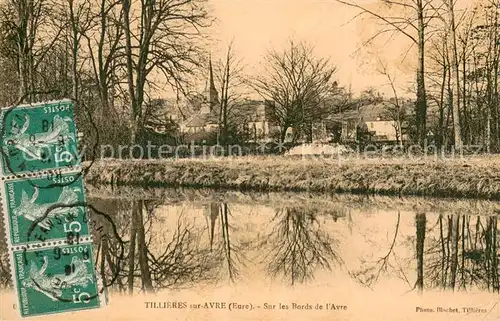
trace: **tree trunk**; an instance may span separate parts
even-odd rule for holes
[[[494,134],[495,150],[498,150],[499,137],[500,133],[499,101],[498,92],[498,82],[499,62],[500,50],[499,52],[500,44],[500,40],[498,34],[498,28],[499,24],[498,20],[499,10],[494,10],[494,18],[493,39],[493,70],[493,111],[495,123],[494,124],[495,130]],[[490,111],[490,121],[489,129],[491,133],[491,123],[492,119],[491,115],[492,111]],[[498,1],[496,5],[498,9]]]
[[[462,75],[462,95],[463,113],[463,117],[460,118],[461,122],[461,127],[463,127],[465,131],[463,134],[464,135],[464,139],[468,145],[472,145],[472,138],[471,127],[470,114],[467,109],[468,108],[467,99],[467,77],[466,68],[467,66],[466,61],[467,61],[466,52],[467,48],[464,44],[463,50],[464,52],[462,58],[462,69],[463,67]]]
[[[450,61],[452,76],[452,96],[453,106],[452,110],[453,114],[454,140],[455,150],[462,150],[461,128],[460,123],[460,87],[459,64],[458,58],[457,47],[455,24],[454,9],[454,4],[453,0],[447,0],[449,20],[448,22],[449,26],[449,34],[451,38],[451,63]]]
[[[417,79],[416,116],[417,138],[420,145],[424,146],[427,136],[426,124],[427,118],[427,101],[425,83],[425,31],[424,10],[424,6],[421,0],[417,0],[418,32],[418,58]]]
[[[131,110],[130,114],[131,128],[131,136],[130,143],[135,144],[137,140],[138,123],[139,119],[137,102],[135,93],[134,76],[133,58],[132,47],[132,40],[130,18],[130,0],[123,0],[122,4],[123,8],[124,16],[124,30],[126,43],[125,48],[126,64],[127,76],[128,90],[130,102]]]
[[[18,99],[22,102],[26,102],[29,90],[28,85],[29,81],[28,54],[29,49],[28,46],[28,24],[29,14],[28,7],[31,1],[18,1],[15,8],[16,10],[17,19],[16,23],[18,27],[16,36],[17,36],[18,71],[19,89],[19,95]]]
[[[98,65],[97,67],[98,71],[97,72],[98,80],[99,94],[103,111],[103,116],[105,120],[110,116],[109,111],[109,106],[108,90],[107,77],[108,79],[106,68],[105,69],[104,47],[106,40],[107,20],[106,0],[101,0],[100,9],[100,24],[99,39],[97,53],[97,61]]]
[[[69,0],[68,2],[69,6],[72,37],[72,56],[71,67],[72,89],[72,98],[78,103],[78,72],[77,68],[78,62],[79,40],[78,21],[77,22],[78,17],[75,17],[74,6],[74,0]]]
[[[417,265],[417,277],[416,286],[420,294],[423,290],[424,282],[424,267],[423,269],[424,261],[424,255],[423,257],[424,250],[424,246],[426,227],[426,213],[416,213],[416,243]]]
[[[283,143],[285,142],[286,136],[287,131],[289,127],[285,125],[284,124],[281,130],[280,137],[280,142]]]
[[[486,107],[487,116],[486,117],[486,130],[485,128],[486,134],[486,149],[487,153],[490,153],[491,151],[491,108],[488,104]]]
[[[455,288],[457,272],[458,262],[458,256],[459,224],[459,217],[457,214],[453,214],[451,224],[451,269],[450,282],[449,287],[454,290]]]
[[[446,86],[446,80],[448,71],[447,70],[447,66],[445,57],[443,57],[443,68],[442,81],[440,90],[439,115],[439,130],[438,147],[441,151],[443,148],[444,138],[445,128],[443,128],[445,119],[444,118],[444,94]],[[444,56],[444,52],[443,50],[443,54]]]
[[[131,225],[130,234],[128,260],[128,290],[129,294],[133,294],[134,281],[135,263],[135,251],[136,243],[137,229],[137,225],[135,217],[135,212],[133,209],[132,212]]]
[[[139,201],[135,202],[134,201],[133,210],[135,214],[137,225],[137,238],[140,270],[141,270],[142,287],[145,292],[152,292],[153,288],[151,276],[147,254],[147,246],[145,240],[145,235],[143,217],[143,205],[144,201]]]

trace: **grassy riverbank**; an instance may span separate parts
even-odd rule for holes
[[[397,197],[378,195],[367,197],[363,195],[356,195],[347,193],[326,195],[317,193],[299,192],[246,192],[234,190],[225,190],[182,188],[148,188],[125,186],[114,188],[108,184],[97,187],[87,184],[87,195],[91,204],[94,199],[131,202],[140,200],[147,201],[159,201],[163,204],[174,205],[181,205],[187,203],[199,206],[205,206],[212,203],[225,203],[233,205],[245,205],[253,207],[263,206],[280,209],[285,207],[303,209],[309,213],[313,208],[314,213],[337,213],[353,210],[371,212],[375,210],[386,211],[400,211],[428,213],[471,215],[495,215],[500,213],[500,209],[497,201],[462,199],[438,198],[431,197],[425,198],[413,196]]]
[[[272,157],[254,157],[229,158],[144,161],[124,160],[104,160],[93,163],[86,176],[86,182],[97,186],[105,184],[153,187],[197,187],[265,191],[304,191],[326,193],[345,192],[359,194],[402,195],[411,195],[445,197],[462,197],[500,200],[500,157],[473,157],[439,160],[432,157],[409,159],[353,159],[340,161],[331,159],[308,159],[276,156]]]

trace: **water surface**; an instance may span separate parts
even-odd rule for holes
[[[109,320],[285,320],[497,320],[500,315],[498,270],[499,262],[498,217],[499,203],[474,200],[449,200],[425,198],[397,198],[381,196],[329,195],[294,193],[245,193],[234,191],[116,188],[87,186],[94,239],[96,266],[109,290],[110,307],[72,314],[70,320],[104,319]],[[0,292],[1,317],[7,320],[17,320],[16,298],[10,285],[6,247],[2,245],[4,260],[0,261],[0,279],[5,288]],[[202,309],[191,307],[211,303],[252,305],[252,310]],[[417,309],[453,309],[461,312],[426,313]],[[50,316],[55,320],[68,320],[68,314]],[[341,310],[331,309],[332,305],[346,307]],[[154,301],[159,308],[150,308]]]
[[[153,292],[166,289],[170,290],[214,287],[258,281],[271,287],[277,285],[289,287],[347,283],[376,291],[390,286],[394,292],[403,294],[411,291],[446,290],[469,292],[498,292],[500,283],[498,274],[499,260],[498,219],[496,212],[500,204],[493,202],[469,200],[445,200],[414,198],[369,197],[348,195],[273,194],[203,191],[184,191],[164,189],[140,190],[123,188],[118,190],[102,189],[91,189],[89,202],[96,208],[112,218],[121,241],[115,235],[110,224],[94,214],[98,231],[94,232],[98,255],[97,259],[103,276],[113,290],[125,293]]]

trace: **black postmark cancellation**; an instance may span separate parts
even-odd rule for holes
[[[79,152],[76,127],[73,114],[73,103],[70,99],[52,102],[15,106],[0,111],[0,140],[1,164],[0,169],[3,175],[17,175],[37,172],[52,169],[62,169],[67,168],[72,169],[81,165],[81,156]]]
[[[58,176],[49,176],[34,178],[35,185],[24,179],[19,179],[0,182],[4,196],[4,211],[7,215],[7,223],[10,228],[7,234],[10,244],[14,245],[37,242],[44,242],[54,240],[77,240],[81,237],[87,237],[91,235],[88,226],[88,213],[85,200],[85,192],[82,177],[74,172]],[[52,186],[54,181],[71,183],[71,185],[62,185]]]
[[[102,307],[107,304],[107,294],[95,269],[93,258],[93,249],[91,243],[81,243],[83,244],[64,245],[39,249],[25,249],[13,252],[16,292],[18,296],[19,308],[22,317],[90,309]]]

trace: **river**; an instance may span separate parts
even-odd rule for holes
[[[352,282],[372,290],[383,289],[389,286],[397,293],[443,289],[459,291],[499,291],[499,259],[498,218],[495,214],[500,204],[487,201],[353,196],[349,195],[321,195],[290,193],[261,194],[204,190],[175,190],[171,189],[137,190],[121,190],[91,190],[89,202],[97,209],[112,217],[122,240],[129,241],[134,236],[136,247],[134,251],[136,275],[133,282],[123,273],[112,286],[117,291],[128,291],[175,289],[209,284],[214,286],[242,282],[257,278],[267,284],[277,283],[292,287],[299,284],[313,285],[323,280]],[[121,248],[108,223],[102,221],[101,238],[95,233],[97,243],[101,242],[108,258],[105,263],[129,269],[130,242],[123,246],[126,259],[117,262]]]
[[[482,200],[451,200],[413,197],[399,198],[386,196],[334,195],[298,193],[249,193],[198,189],[130,188],[88,187],[87,195],[94,236],[94,261],[109,291],[110,309],[91,311],[75,315],[71,320],[84,320],[93,316],[110,320],[147,320],[170,318],[193,320],[229,319],[248,320],[264,319],[407,320],[494,320],[498,317],[499,263],[498,214],[500,203]],[[6,317],[15,316],[16,310],[12,308],[16,301],[11,289],[5,289],[2,298],[2,311]],[[3,276],[4,284],[8,283],[8,277]],[[226,309],[232,304],[233,310]]]

